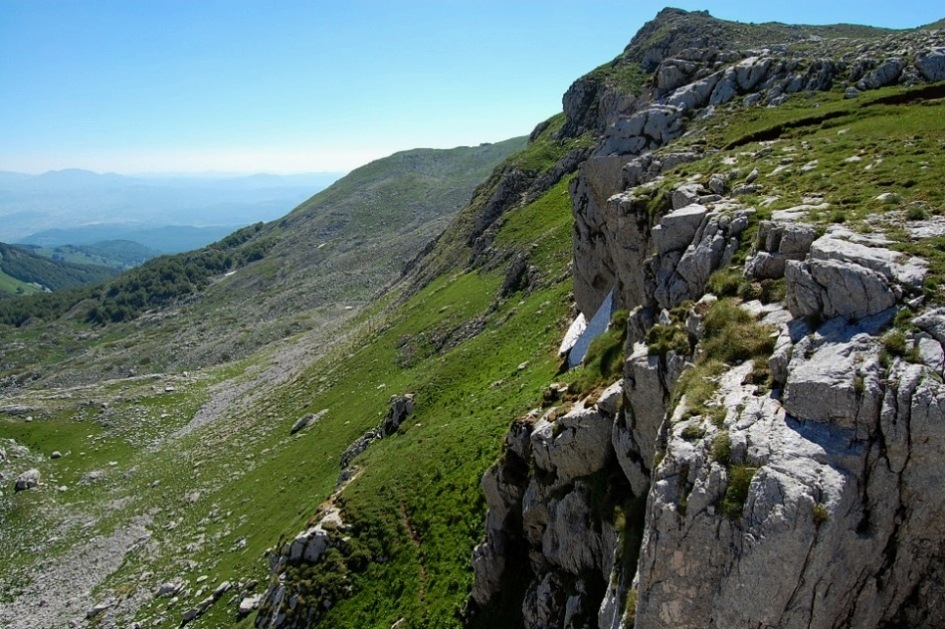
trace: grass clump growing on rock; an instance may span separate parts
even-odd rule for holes
[[[741,309],[731,300],[720,300],[714,304],[705,316],[703,344],[704,354],[709,358],[727,363],[738,363],[748,359],[769,356],[773,350],[775,340],[771,334],[771,329],[758,323],[751,314]]]
[[[737,519],[741,517],[748,496],[750,484],[758,468],[746,465],[735,465],[728,468],[728,486],[720,505],[722,513],[730,519]]]
[[[717,389],[717,379],[725,370],[725,365],[716,359],[707,361],[701,361],[683,373],[677,382],[675,389],[677,396],[676,403],[685,395],[686,407],[684,419],[699,415],[708,415],[712,412],[706,405],[715,393]]]
[[[625,344],[627,333],[628,310],[618,310],[613,313],[609,328],[591,343],[584,361],[584,367],[570,388],[575,392],[583,394],[591,391],[595,388],[612,380],[614,376],[621,373],[625,355]]]
[[[730,434],[727,430],[717,433],[713,440],[711,455],[714,460],[723,465],[728,465],[731,458],[731,439]]]
[[[649,356],[659,356],[663,360],[670,351],[687,357],[691,352],[691,348],[687,331],[678,325],[664,325],[656,324],[647,333],[646,340]]]
[[[826,507],[823,503],[815,503],[812,508],[812,517],[816,527],[819,527],[828,521],[829,517],[829,514]]]

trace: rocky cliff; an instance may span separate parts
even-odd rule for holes
[[[942,167],[945,63],[945,31],[930,29],[896,32],[850,27],[751,26],[716,20],[704,13],[665,10],[643,28],[609,70],[631,68],[648,76],[640,94],[617,97],[597,71],[576,82],[565,95],[562,134],[596,132],[596,144],[572,181],[574,300],[588,320],[611,290],[621,315],[613,320],[623,357],[619,377],[602,380],[590,390],[568,383],[551,385],[541,406],[511,426],[502,458],[481,481],[488,502],[487,535],[472,557],[476,579],[466,620],[472,627],[498,615],[528,627],[936,627],[945,624],[945,508],[943,504],[945,437],[945,312],[940,284],[945,204],[932,174]]]

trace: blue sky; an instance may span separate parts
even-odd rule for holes
[[[0,0],[0,170],[35,172],[70,167],[119,172],[282,172],[343,171],[403,148],[471,145],[529,133],[535,124],[560,110],[561,95],[576,77],[613,58],[666,2],[597,0],[385,0],[282,1],[278,0]],[[945,17],[945,8],[930,0],[886,2],[809,1],[753,2],[669,2],[683,9],[707,9],[716,17],[754,22],[773,21],[814,24],[848,22],[902,28],[918,26]]]

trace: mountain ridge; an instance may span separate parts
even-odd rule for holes
[[[803,41],[779,50],[669,49],[657,40],[649,74],[624,56],[578,79],[563,98],[563,113],[537,126],[524,149],[500,162],[436,240],[420,239],[403,274],[329,332],[302,328],[236,360],[187,371],[177,362],[134,377],[121,370],[94,372],[96,361],[149,350],[116,326],[71,365],[97,375],[79,384],[40,378],[11,387],[0,420],[9,438],[5,472],[36,466],[41,484],[0,501],[14,535],[0,541],[11,561],[0,573],[1,619],[9,624],[88,617],[100,625],[301,627],[548,626],[646,627],[759,626],[938,626],[938,500],[942,480],[935,454],[945,450],[942,385],[941,236],[942,101],[936,85],[923,85],[945,69],[942,36],[910,30],[861,41]],[[575,320],[590,320],[602,302],[613,303],[608,330],[590,342],[583,365],[565,372],[558,349]],[[72,605],[43,590],[96,543],[108,547],[109,565],[74,586]],[[328,213],[259,227],[259,235],[306,225],[319,245],[346,216]],[[226,319],[227,333],[244,338],[264,332],[256,317]],[[145,333],[184,311],[161,310],[131,324]],[[36,328],[5,346],[4,359],[35,341]],[[213,288],[246,296],[238,272]],[[182,336],[161,343],[190,350],[200,339]],[[41,524],[62,532],[54,539],[29,537]],[[850,62],[817,55],[853,50]],[[42,581],[28,549],[44,556]],[[369,220],[350,244],[378,229]],[[888,51],[916,47],[894,63]]]

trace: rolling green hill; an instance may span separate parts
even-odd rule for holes
[[[69,379],[102,377],[103,373],[126,374],[147,365],[148,369],[192,369],[246,356],[261,346],[306,330],[326,328],[347,317],[400,274],[404,268],[470,198],[475,189],[498,162],[524,145],[524,137],[497,143],[446,150],[420,149],[398,153],[359,168],[299,206],[281,220],[249,226],[208,247],[182,254],[159,257],[126,272],[102,288],[60,294],[32,296],[0,303],[0,321],[14,326],[43,319],[50,321],[48,341],[34,343],[36,354],[15,369],[61,377],[66,365],[57,361],[41,369],[45,352],[56,358],[65,338],[129,336],[126,341],[110,350],[106,360],[92,359],[99,350],[80,342],[70,360],[82,367],[69,371]],[[16,338],[34,331],[0,330],[0,337]],[[105,323],[127,325],[122,331],[100,326]],[[187,353],[175,349],[180,342],[187,342]]]
[[[22,294],[42,290],[55,291],[87,285],[98,284],[115,275],[117,271],[101,266],[48,259],[36,254],[25,248],[0,243],[0,270],[7,278],[11,278],[14,282],[7,281],[4,285],[12,289],[4,291],[13,294]],[[30,284],[34,290],[23,287]]]
[[[85,245],[62,245],[51,247],[41,247],[37,245],[19,245],[22,247],[44,257],[59,261],[108,267],[123,270],[138,266],[150,259],[162,255],[160,251],[145,246],[130,240],[109,240]]]

